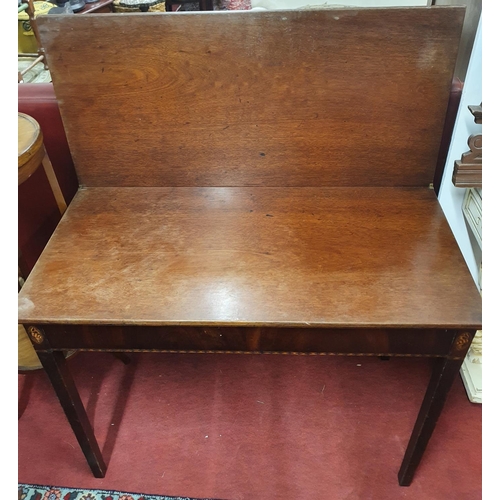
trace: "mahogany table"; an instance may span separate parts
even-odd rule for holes
[[[409,485],[481,318],[481,299],[430,184],[433,178],[463,16],[462,8],[415,8],[236,13],[93,15],[42,19],[39,26],[81,186],[19,295],[19,321],[24,323],[95,477],[104,477],[106,467],[84,408],[62,354],[62,350],[265,353],[365,356],[414,356],[435,358],[435,367],[399,472],[400,485]],[[113,42],[120,31],[130,34],[122,54]]]

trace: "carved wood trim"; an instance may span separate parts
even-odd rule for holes
[[[471,135],[468,140],[470,151],[462,155],[461,160],[455,161],[454,170],[452,178],[452,182],[456,187],[481,188],[482,186],[482,134],[475,135]]]
[[[476,124],[482,124],[482,102],[481,104],[477,106],[473,105],[469,105],[468,108],[473,115],[474,116],[474,120]]]

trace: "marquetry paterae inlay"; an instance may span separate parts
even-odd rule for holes
[[[462,351],[468,347],[471,341],[471,334],[468,332],[464,332],[459,335],[455,341],[455,346],[456,350],[461,351]]]
[[[33,326],[32,326],[28,328],[29,335],[35,343],[39,344],[43,343],[44,339],[44,336],[40,330]]]

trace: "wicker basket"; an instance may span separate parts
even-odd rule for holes
[[[141,12],[140,6],[148,6],[147,12],[165,12],[165,0],[113,0],[113,8],[114,12],[124,13],[129,12]]]

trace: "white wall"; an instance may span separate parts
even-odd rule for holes
[[[474,256],[473,248],[462,211],[462,205],[465,193],[465,188],[456,188],[451,181],[455,162],[460,159],[463,153],[469,151],[467,143],[468,137],[482,132],[482,125],[474,124],[474,118],[468,109],[467,105],[479,105],[482,101],[482,19],[480,18],[468,68],[456,121],[453,133],[449,152],[445,167],[441,186],[438,198],[444,212],[473,277],[477,285],[479,274],[479,264]]]

